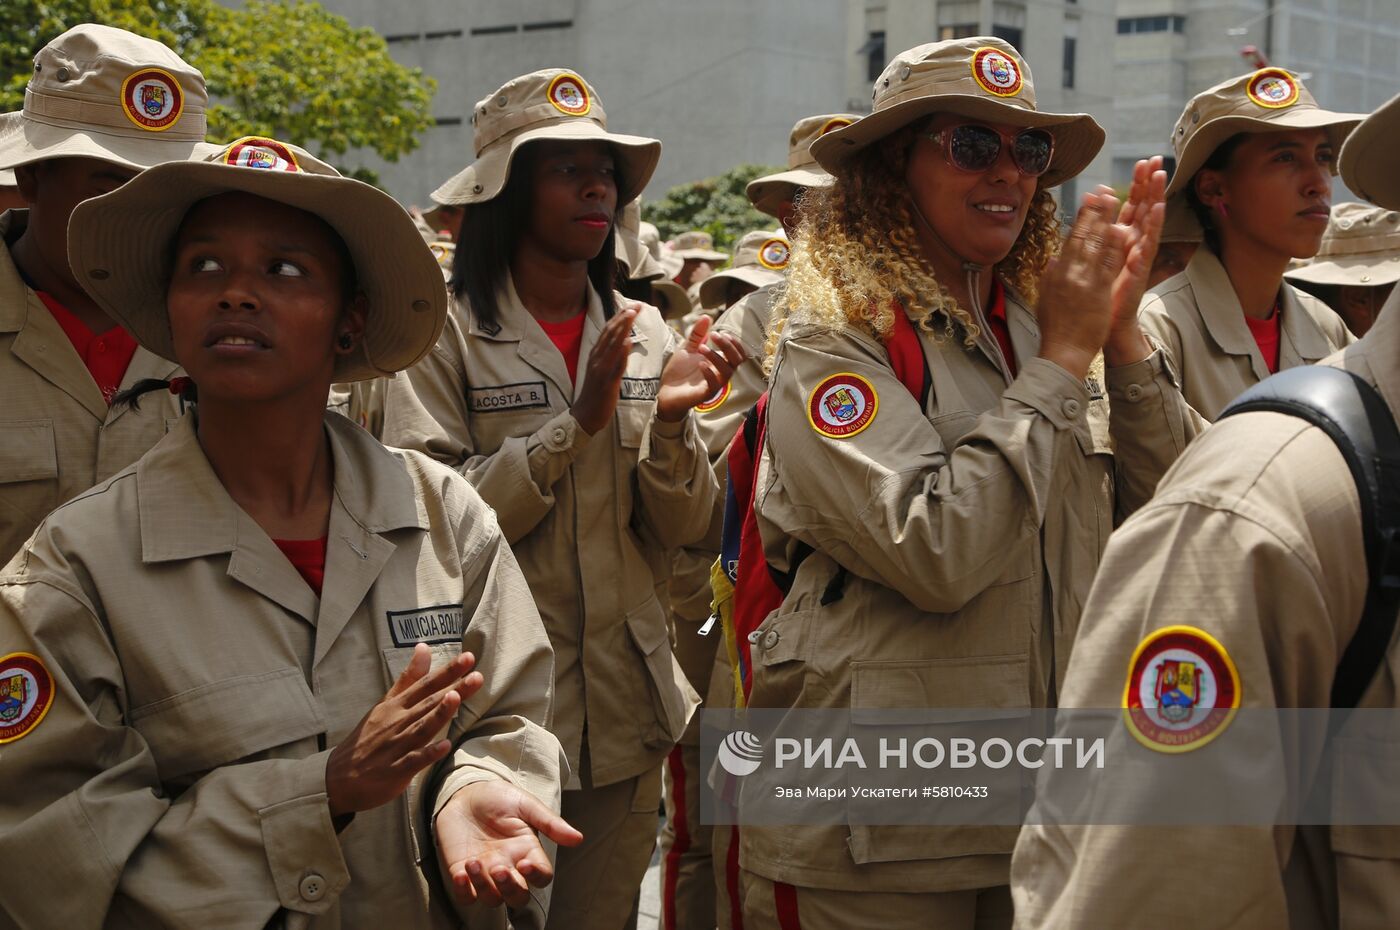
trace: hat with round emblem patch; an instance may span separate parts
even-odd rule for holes
[[[823,135],[850,125],[859,118],[856,114],[840,113],[811,116],[798,121],[792,129],[789,141],[788,170],[756,178],[746,185],[746,195],[757,210],[776,218],[781,204],[795,199],[800,189],[827,186],[832,182],[832,176],[821,167],[811,155],[811,144]]]
[[[166,302],[174,240],[189,210],[202,200],[230,192],[244,192],[311,213],[325,222],[343,241],[353,262],[356,283],[368,302],[364,333],[350,354],[338,356],[333,373],[335,382],[364,380],[402,370],[425,356],[435,343],[446,321],[447,297],[443,272],[408,212],[385,193],[365,183],[341,176],[334,168],[296,146],[265,137],[245,137],[223,147],[205,160],[168,163],[151,168],[112,193],[84,201],[75,209],[69,229],[69,258],[75,275],[98,304],[131,333],[142,346],[160,357],[176,361]]]
[[[85,157],[139,169],[166,162],[201,157],[213,149],[205,145],[207,92],[202,74],[161,43],[113,27],[85,23],[68,30],[44,46],[36,55],[21,111],[0,117],[0,168],[11,168],[62,157]]]
[[[1292,129],[1326,129],[1335,154],[1340,153],[1343,142],[1365,114],[1335,112],[1321,108],[1296,75],[1283,69],[1270,67],[1224,81],[1198,94],[1188,102],[1172,131],[1171,142],[1176,159],[1176,167],[1166,191],[1169,214],[1186,207],[1184,192],[1194,177],[1220,145],[1237,134],[1282,131]]]
[[[607,119],[596,91],[576,72],[560,69],[547,69],[516,77],[476,104],[473,114],[475,161],[432,193],[432,200],[445,205],[477,204],[492,200],[504,189],[517,154],[526,143],[546,140],[568,142],[604,142],[610,145],[616,160],[619,177],[617,202],[620,207],[640,195],[658,164],[662,143],[654,139],[611,133],[607,129]]]
[[[1054,136],[1053,157],[1049,168],[1039,181],[1041,187],[1054,187],[1082,172],[1099,152],[1106,133],[1090,115],[1050,113],[1037,109],[1032,74],[1017,49],[999,38],[982,36],[928,43],[897,54],[874,84],[872,112],[847,126],[823,134],[811,144],[812,155],[823,168],[835,174],[852,155],[903,128],[936,113],[950,113],[977,120],[1025,128],[1044,127]]]
[[[738,281],[757,289],[781,282],[784,278],[790,255],[789,243],[783,231],[759,231],[745,233],[739,241],[730,266],[702,280],[699,285],[698,294],[701,306],[707,310],[724,305],[729,282]]]

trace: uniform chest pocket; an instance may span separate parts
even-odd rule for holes
[[[977,416],[969,411],[959,411],[933,417],[930,422],[947,448],[951,450],[977,424]]]
[[[54,479],[58,477],[57,455],[52,421],[47,419],[0,422],[0,435],[4,435],[4,441],[0,443],[0,483]]]
[[[617,421],[620,445],[627,448],[639,449],[647,426],[653,414],[653,404],[649,402],[619,401],[615,416]]]
[[[529,437],[541,428],[554,414],[548,407],[519,411],[506,411],[471,414],[470,431],[474,447],[478,454],[489,455],[500,449],[509,439]]]
[[[154,754],[161,781],[167,782],[243,760],[327,731],[320,707],[299,668],[289,667],[265,673],[220,680],[130,710],[129,723],[140,732]]]

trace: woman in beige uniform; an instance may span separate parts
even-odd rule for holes
[[[618,929],[626,922],[654,847],[662,761],[684,730],[698,699],[674,659],[657,585],[665,576],[665,551],[698,539],[709,525],[717,488],[690,410],[726,382],[742,350],[723,336],[706,346],[707,320],[681,343],[651,306],[621,303],[615,289],[614,221],[620,206],[637,197],[658,161],[660,142],[607,132],[602,104],[592,87],[572,71],[546,70],[516,78],[477,104],[474,117],[477,160],[433,195],[438,202],[466,204],[451,288],[456,299],[439,345],[418,365],[388,386],[384,439],[458,467],[496,510],[539,605],[556,654],[557,709],[553,725],[574,770],[563,801],[565,816],[585,834],[584,845],[560,853],[550,908],[550,927]]]
[[[1163,174],[1140,162],[1124,216],[1110,193],[1091,194],[1057,263],[1041,277],[1060,240],[1050,188],[1083,171],[1100,148],[1104,134],[1090,116],[1037,111],[1032,78],[1018,52],[1000,39],[980,37],[924,45],[897,55],[875,85],[873,114],[816,140],[812,154],[837,178],[831,187],[808,192],[781,312],[786,318],[775,356],[755,507],[769,562],[793,578],[786,598],[752,633],[750,708],[1042,707],[1054,702],[1084,599],[1118,509],[1116,473],[1130,467],[1136,439],[1117,410],[1159,407],[1171,384],[1134,320],[1162,216]],[[1005,928],[1012,922],[1008,877],[1014,827],[841,826],[740,826],[744,928],[861,927],[877,915],[880,927]],[[931,382],[922,396],[895,373],[894,314],[905,314],[917,340],[913,370],[926,361]],[[1100,348],[1107,354],[1117,448],[1112,443]]]
[[[1336,154],[1360,116],[1321,109],[1295,74],[1271,67],[1223,82],[1190,100],[1171,135],[1178,166],[1167,190],[1169,215],[1192,211],[1204,230],[1204,246],[1197,249],[1183,273],[1164,282],[1147,295],[1140,310],[1141,325],[1162,348],[1192,410],[1195,431],[1214,419],[1230,400],[1274,371],[1316,362],[1354,340],[1339,317],[1322,302],[1283,280],[1290,261],[1315,255],[1327,227]]]
[[[535,829],[562,843],[580,838],[545,805],[557,803],[563,754],[548,730],[553,677],[550,645],[521,574],[489,508],[459,475],[413,452],[390,451],[324,405],[328,385],[402,370],[431,349],[447,311],[442,276],[405,212],[376,189],[344,177],[301,150],[267,139],[243,139],[203,163],[168,164],[77,210],[70,244],[72,267],[99,304],[155,355],[181,364],[197,386],[152,381],[137,388],[197,395],[196,411],[136,463],[52,513],[0,577],[0,778],[7,787],[0,828],[12,853],[0,875],[0,906],[18,927],[441,928],[505,924],[500,899],[523,906],[552,871]]]

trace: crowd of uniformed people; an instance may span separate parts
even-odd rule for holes
[[[874,84],[871,113],[805,115],[791,130],[788,170],[752,181],[748,198],[774,223],[739,236],[731,256],[699,230],[663,242],[638,208],[662,143],[609,131],[600,93],[577,72],[553,68],[515,77],[475,105],[473,160],[412,212],[291,143],[263,137],[207,141],[204,77],[160,42],[91,23],[68,30],[37,52],[22,111],[0,116],[0,171],[16,206],[0,216],[0,759],[0,926],[31,927],[635,927],[640,887],[659,841],[663,928],[1400,927],[1400,828],[721,826],[702,823],[698,708],[858,709],[1112,707],[1161,698],[1144,655],[1232,675],[1233,686],[1172,692],[1217,707],[1322,707],[1368,595],[1361,499],[1332,437],[1299,419],[1265,412],[1217,419],[1234,397],[1278,371],[1325,361],[1358,374],[1400,411],[1400,309],[1385,309],[1400,264],[1400,97],[1369,117],[1320,108],[1295,73],[1266,67],[1195,95],[1172,130],[1175,173],[1145,158],[1123,197],[1102,188],[1062,206],[1055,192],[1096,158],[1106,134],[1091,116],[1040,109],[1030,68],[1015,48],[991,36],[927,43],[897,54]],[[1397,658],[1366,688],[1362,706],[1398,706]],[[1332,204],[1337,166],[1364,203]]]

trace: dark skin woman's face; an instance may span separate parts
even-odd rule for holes
[[[614,158],[610,147],[604,142],[578,142],[544,141],[536,143],[530,167],[533,181],[533,201],[530,220],[525,234],[539,251],[561,261],[589,261],[598,255],[611,228],[618,205]]]
[[[344,333],[358,343],[364,324],[363,300],[343,293],[347,268],[335,234],[324,221],[305,211],[246,193],[231,192],[201,201],[189,211],[177,235],[167,300],[176,358],[199,387],[201,398],[260,403],[294,395],[326,393],[337,356],[351,351],[337,345]]]

